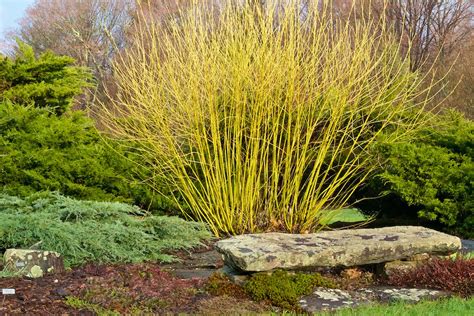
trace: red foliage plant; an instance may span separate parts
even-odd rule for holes
[[[154,264],[123,264],[117,265],[85,266],[84,271],[88,280],[76,296],[89,303],[97,305],[108,310],[112,310],[121,314],[130,314],[134,311],[140,314],[178,314],[184,312],[193,312],[196,293],[204,281],[200,279],[192,279],[184,280],[174,277],[169,273],[161,270],[159,266]]]
[[[408,271],[395,273],[389,276],[388,283],[392,285],[407,287],[419,287],[435,289],[453,292],[463,297],[468,297],[474,294],[474,259],[462,258],[462,257],[455,260],[434,258],[423,265]]]

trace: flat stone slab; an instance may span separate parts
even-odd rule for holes
[[[422,227],[412,226],[397,226],[391,227],[368,229],[353,229],[321,232],[312,234],[299,234],[269,233],[241,235],[218,241],[215,247],[223,255],[225,264],[243,271],[252,272],[270,271],[276,269],[293,269],[315,267],[333,267],[344,266],[348,267],[406,259],[415,255],[424,253],[436,255],[447,255],[458,251],[461,247],[461,240],[457,237]]]
[[[59,253],[50,251],[46,251],[26,249],[7,249],[4,254],[4,264],[6,270],[20,275],[24,275],[28,277],[35,278],[41,277],[48,273],[58,273],[64,271],[63,259]]]
[[[300,307],[305,311],[309,313],[313,313],[325,310],[334,310],[344,308],[351,308],[363,305],[378,303],[387,303],[397,301],[404,301],[408,303],[415,303],[421,300],[433,300],[449,296],[449,293],[436,290],[408,288],[384,287],[375,287],[373,288],[366,288],[353,291],[347,291],[336,289],[316,288],[312,294],[301,298],[299,302]]]

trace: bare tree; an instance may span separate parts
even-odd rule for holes
[[[110,63],[115,52],[124,46],[126,31],[131,22],[130,15],[133,2],[129,0],[37,0],[26,12],[20,23],[20,28],[12,35],[32,46],[37,54],[46,50],[51,50],[57,53],[74,57],[80,65],[91,67],[94,71],[97,77],[109,71]]]
[[[372,1],[373,11],[379,14],[385,13],[395,32],[400,35],[406,44],[404,48],[404,52],[410,55],[412,70],[416,70],[423,66],[425,62],[433,61],[435,57],[439,55],[440,59],[449,58],[461,41],[467,38],[473,30],[473,0],[398,0],[386,1],[381,0],[377,1]]]

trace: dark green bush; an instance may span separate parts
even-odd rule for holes
[[[37,59],[32,48],[22,42],[18,42],[19,48],[17,55],[13,58],[3,57],[0,54],[0,102],[8,100],[17,104],[26,105],[32,104],[37,107],[47,107],[59,115],[66,112],[71,106],[75,96],[79,95],[84,87],[89,86],[92,78],[90,73],[86,68],[74,66],[74,59],[67,56],[58,56],[50,52],[43,53]]]
[[[392,195],[400,199],[408,205],[418,211],[418,216],[422,219],[436,222],[440,224],[448,231],[460,234],[466,237],[474,237],[473,226],[474,228],[474,122],[466,119],[456,113],[452,112],[439,117],[443,122],[435,127],[428,128],[423,131],[415,142],[393,144],[389,146],[385,145],[380,146],[380,152],[387,162],[383,167],[383,171],[379,176],[385,185],[385,189]]]
[[[145,185],[133,179],[151,176],[141,174],[143,169],[132,161],[139,161],[140,157],[129,150],[126,159],[119,143],[106,144],[100,137],[94,126],[94,122],[81,112],[69,110],[74,98],[82,92],[82,88],[88,86],[91,78],[90,73],[84,68],[73,66],[74,60],[66,56],[58,56],[48,52],[36,57],[31,47],[19,42],[19,51],[14,58],[0,57],[0,191],[13,195],[26,196],[38,191],[56,191],[80,199],[131,202],[143,207],[167,211],[175,206],[169,199],[155,193]],[[164,185],[162,191],[166,191]]]
[[[169,200],[154,193],[145,185],[137,181],[132,181],[134,175],[140,173],[140,168],[132,161],[123,157],[119,146],[110,147],[100,137],[91,119],[87,118],[84,113],[76,111],[60,116],[53,115],[46,109],[27,107],[0,102],[0,190],[11,195],[25,196],[38,191],[58,191],[66,195],[80,199],[130,202],[144,207],[165,210],[173,206]]]
[[[74,266],[88,262],[111,263],[153,261],[151,260],[169,261],[173,259],[170,255],[163,254],[164,250],[189,248],[200,244],[202,240],[210,237],[210,233],[203,224],[185,221],[176,217],[155,216],[137,207],[121,203],[80,201],[65,197],[55,193],[41,193],[24,198],[9,196],[0,194],[0,249],[15,248],[27,248],[39,242],[41,249],[58,252],[63,254],[66,266]]]
[[[317,273],[308,274],[300,273],[291,274],[285,271],[278,270],[270,274],[264,273],[255,273],[244,286],[245,291],[254,299],[257,301],[268,300],[274,305],[287,309],[296,309],[299,297],[310,294],[315,287],[320,287],[335,288],[336,284],[332,281],[323,277]]]

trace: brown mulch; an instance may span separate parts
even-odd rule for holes
[[[11,295],[3,296],[0,303],[0,315],[49,315],[56,314],[60,315],[64,314],[71,315],[93,315],[84,311],[79,311],[69,307],[64,302],[65,297],[71,295],[75,295],[83,289],[87,281],[87,278],[92,275],[90,272],[91,266],[80,268],[60,274],[50,275],[38,279],[18,278],[0,278],[0,288],[8,288],[16,290],[16,295]]]
[[[195,277],[188,279],[181,279],[169,272],[170,268],[187,268],[191,271],[198,266],[220,268],[222,264],[220,257],[212,249],[212,245],[207,245],[191,251],[178,251],[173,253],[180,261],[174,264],[162,265],[155,263],[107,265],[89,264],[60,274],[48,275],[42,278],[35,279],[23,278],[0,278],[0,289],[7,288],[16,290],[16,294],[0,296],[0,315],[93,315],[98,311],[113,311],[119,314],[141,313],[150,314],[216,314],[240,306],[242,313],[253,313],[262,311],[262,306],[249,300],[226,297],[217,298],[207,293],[206,288],[206,278]],[[77,305],[78,300],[90,305]],[[74,307],[67,304],[73,298]]]

